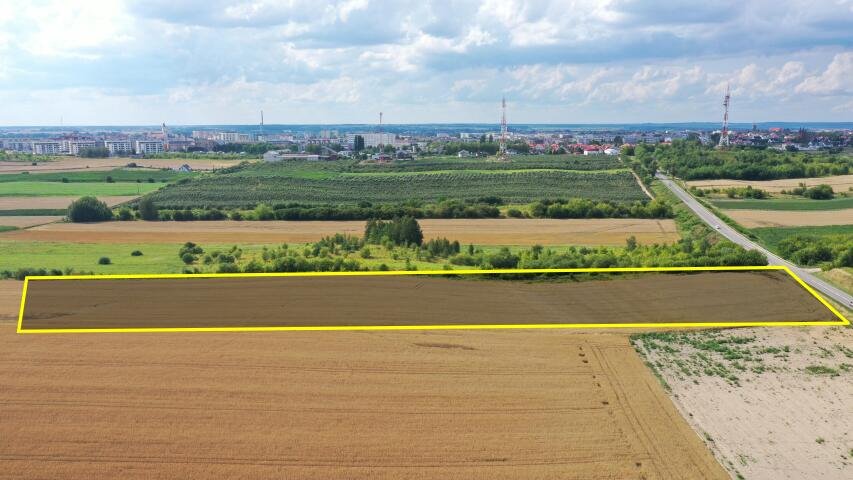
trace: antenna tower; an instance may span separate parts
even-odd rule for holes
[[[260,110],[260,126],[259,124],[260,132],[260,136],[263,136],[264,134],[264,123],[263,110]]]
[[[502,100],[501,133],[500,131],[499,150],[499,156],[502,158],[506,158],[507,123],[506,116],[506,104],[505,97],[503,97]]]
[[[728,147],[730,144],[729,137],[728,118],[729,114],[730,96],[730,85],[727,84],[727,87],[723,103],[724,109],[724,115],[721,134],[718,146],[721,147]]]

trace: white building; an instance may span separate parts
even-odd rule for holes
[[[67,153],[74,155],[79,155],[81,150],[89,149],[98,147],[100,142],[93,140],[66,140],[62,142],[63,146],[62,150]]]
[[[215,138],[218,141],[229,143],[235,143],[239,142],[240,134],[236,132],[217,132]]]
[[[266,152],[263,156],[263,160],[267,162],[271,162],[287,160],[311,160],[316,161],[321,159],[321,155],[317,154],[299,153],[294,153],[286,151],[276,151],[274,150]]]
[[[348,145],[353,146],[357,135],[364,138],[364,147],[376,147],[380,145],[390,145],[397,146],[396,135],[389,133],[360,133],[358,134],[346,134],[346,141]]]
[[[60,154],[62,149],[62,144],[58,141],[33,141],[32,144],[32,151],[34,154],[45,155],[53,155]]]
[[[163,140],[137,140],[135,143],[135,153],[141,155],[161,153],[164,151],[163,144]]]
[[[611,155],[609,156],[619,155],[620,153],[620,149],[615,147],[605,148],[604,153],[606,155]]]
[[[128,140],[108,140],[104,142],[105,147],[109,152],[110,155],[119,155],[124,154],[133,153],[134,149],[133,143]]]

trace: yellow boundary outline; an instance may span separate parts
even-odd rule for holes
[[[39,276],[25,276],[16,333],[21,334],[87,333],[198,332],[258,332],[281,331],[337,331],[360,330],[451,330],[474,329],[586,329],[609,328],[655,328],[777,326],[819,326],[850,325],[850,321],[786,266],[721,266],[717,267],[629,267],[607,268],[543,269],[448,270],[406,271],[307,272],[255,273],[159,274]],[[702,322],[563,324],[491,324],[335,326],[205,327],[162,327],[33,329],[22,328],[29,281],[140,279],[215,278],[288,277],[343,276],[462,275],[569,273],[619,273],[729,271],[763,271],[767,270],[783,270],[837,317],[838,321],[792,321]]]

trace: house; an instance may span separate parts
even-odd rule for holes
[[[620,153],[620,149],[616,147],[609,147],[604,150],[604,154],[607,155],[613,156],[614,155],[619,155]]]
[[[395,155],[396,159],[411,159],[413,156],[411,151],[401,150],[396,150]]]
[[[192,168],[187,164],[184,164],[179,167],[175,168],[175,171],[182,173],[188,173],[192,172]]]
[[[583,148],[583,154],[586,155],[599,155],[604,153],[598,148],[599,147],[594,146],[588,146]]]
[[[472,155],[470,151],[462,149],[464,150],[460,150],[457,154],[457,157],[461,158],[466,157],[471,157]]]

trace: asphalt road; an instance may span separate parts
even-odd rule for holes
[[[788,267],[806,283],[827,297],[853,310],[853,296],[826,282],[794,264],[774,254],[729,226],[673,181],[663,174],[659,173],[655,176],[678,197],[706,223],[731,241],[749,250],[758,250],[767,256],[770,265],[783,265]]]

